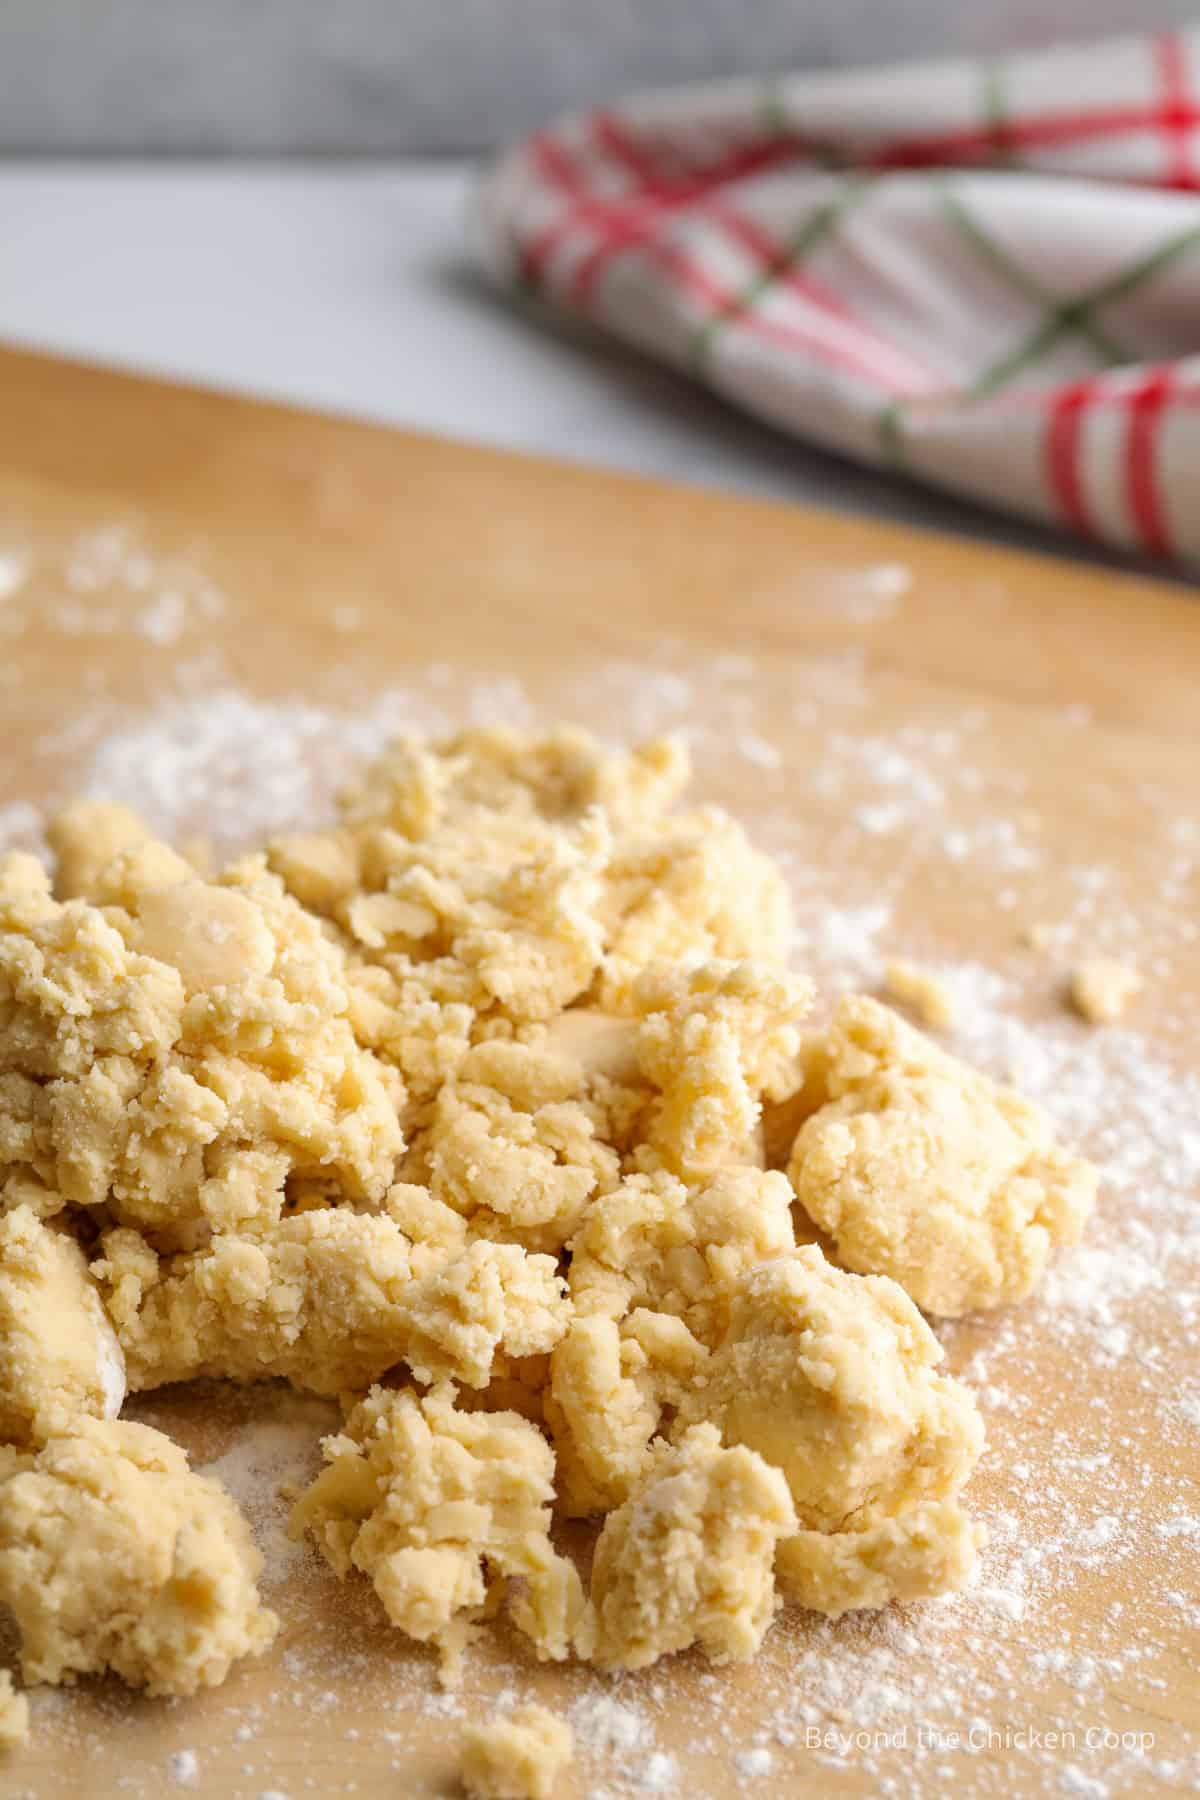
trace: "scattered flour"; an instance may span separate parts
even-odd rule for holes
[[[600,1691],[585,1693],[571,1706],[568,1717],[580,1747],[596,1755],[614,1757],[623,1760],[644,1749],[653,1736],[647,1717],[633,1707]]]
[[[188,1748],[172,1753],[169,1759],[169,1770],[172,1781],[181,1786],[194,1786],[199,1773],[199,1764],[196,1752]]]

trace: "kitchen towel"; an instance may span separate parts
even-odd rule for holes
[[[648,94],[563,118],[498,158],[477,196],[477,228],[490,272],[678,367],[772,424],[851,456],[1120,545],[1200,562],[1200,30],[1020,55],[987,64],[958,60],[820,75],[786,74]]]

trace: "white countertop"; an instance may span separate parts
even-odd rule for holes
[[[802,499],[1044,547],[1064,548],[1062,540],[838,461],[745,420],[682,379],[611,347],[541,324],[485,289],[472,274],[462,219],[473,173],[464,162],[326,162],[287,163],[0,163],[0,339],[451,435],[751,492]]]

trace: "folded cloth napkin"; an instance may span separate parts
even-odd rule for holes
[[[499,158],[478,193],[477,220],[487,266],[502,284],[525,287],[696,376],[739,405],[794,434],[1005,508],[1158,554],[1200,560],[1200,30],[1022,55],[986,64],[958,60],[825,75],[783,75],[654,93],[561,120]]]

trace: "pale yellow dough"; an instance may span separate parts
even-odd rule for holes
[[[15,1690],[11,1674],[7,1669],[0,1669],[0,1752],[13,1749],[25,1743],[29,1735],[29,1705],[27,1697]]]
[[[349,1199],[379,1201],[404,1143],[397,1116],[399,1078],[353,1037],[346,958],[254,858],[230,871],[225,886],[201,882],[175,853],[149,839],[105,866],[94,880],[96,900],[54,901],[42,867],[29,857],[0,857],[0,1075],[8,1075],[6,1118],[0,1121],[0,1196],[13,1181],[42,1184],[76,1207],[107,1208],[113,1219],[152,1234],[163,1248],[186,1248],[208,1231],[278,1220],[288,1179],[329,1177]]]
[[[1049,1120],[1039,1108],[948,1055],[886,1008],[866,996],[842,1000],[828,1028],[812,1036],[806,1047],[806,1083],[813,1110],[797,1134],[788,1171],[804,1211],[831,1237],[839,1260],[853,1270],[892,1276],[925,1311],[946,1317],[1022,1299],[1036,1285],[1054,1248],[1077,1242],[1096,1195],[1097,1175],[1090,1165],[1057,1147]]]
[[[819,1570],[806,1602],[835,1613],[860,1602],[850,1596],[864,1591],[859,1552],[879,1561],[894,1538],[885,1533],[879,1554],[863,1539],[852,1553],[836,1539],[904,1521],[929,1502],[952,1499],[966,1482],[983,1447],[983,1425],[967,1388],[937,1370],[943,1351],[904,1290],[887,1277],[853,1275],[832,1267],[816,1246],[805,1246],[751,1270],[735,1299],[728,1336],[705,1364],[679,1408],[676,1430],[711,1421],[726,1444],[744,1444],[785,1474],[800,1529],[828,1541],[781,1549],[781,1565],[799,1572],[807,1558]],[[959,1540],[963,1533],[952,1514],[925,1514],[926,1537],[940,1525]],[[964,1547],[953,1563],[974,1561]]]
[[[660,1656],[699,1644],[713,1660],[748,1660],[756,1653],[775,1610],[773,1566],[777,1542],[795,1529],[795,1515],[784,1476],[750,1448],[723,1448],[720,1433],[713,1425],[700,1425],[685,1433],[675,1449],[661,1448],[641,1485],[621,1507],[608,1515],[596,1546],[590,1603],[595,1619],[595,1660],[603,1667],[636,1669],[655,1662]]]
[[[549,1390],[543,1397],[544,1418],[554,1440],[557,1460],[558,1506],[572,1518],[604,1513],[623,1502],[651,1464],[652,1444],[666,1405],[678,1403],[708,1353],[680,1319],[638,1308],[620,1323],[604,1315],[576,1318],[551,1357]]]
[[[427,1177],[432,1194],[471,1221],[471,1231],[551,1253],[560,1252],[578,1226],[593,1195],[612,1186],[619,1177],[619,1156],[599,1135],[600,1112],[588,1102],[585,1073],[575,1060],[542,1048],[495,1039],[470,1050],[438,1097],[419,1147],[420,1162],[411,1171]]]
[[[554,1550],[549,1534],[553,1491],[554,1455],[536,1427],[514,1413],[461,1412],[447,1383],[422,1396],[376,1388],[350,1414],[343,1433],[324,1442],[327,1465],[292,1511],[293,1533],[309,1531],[339,1576],[356,1567],[371,1578],[391,1621],[409,1636],[440,1649],[444,1680],[456,1682],[464,1647],[493,1587],[521,1576],[524,1586],[509,1608],[514,1623],[532,1642],[539,1657],[561,1660],[568,1654],[583,1624],[584,1596],[574,1564]]]
[[[50,1414],[82,1412],[109,1419],[118,1415],[126,1393],[124,1356],[78,1244],[68,1235],[42,1222],[30,1207],[22,1206],[0,1216],[0,1443],[33,1444],[43,1437]]]
[[[975,1569],[978,1549],[984,1540],[983,1528],[972,1521],[955,1498],[919,1503],[908,1511],[847,1532],[801,1531],[780,1544],[776,1567],[777,1583],[783,1598],[835,1618],[855,1609],[878,1609],[893,1600],[905,1602],[955,1591],[966,1585]]]
[[[26,1679],[58,1681],[106,1668],[157,1693],[189,1693],[268,1644],[275,1625],[254,1591],[259,1558],[230,1499],[155,1431],[113,1420],[124,1393],[197,1378],[286,1381],[342,1400],[346,1423],[292,1517],[341,1575],[360,1570],[401,1632],[436,1649],[452,1681],[471,1633],[502,1604],[538,1656],[634,1669],[693,1643],[715,1658],[752,1656],[782,1597],[830,1614],[953,1590],[969,1578],[980,1536],[960,1498],[983,1441],[978,1416],[913,1303],[946,1314],[1021,1297],[1087,1216],[1095,1175],[1057,1147],[1039,1111],[955,1061],[870,999],[845,1000],[829,1025],[810,1028],[811,984],[784,966],[792,923],[783,875],[719,809],[674,809],[689,776],[683,747],[664,739],[621,753],[570,727],[530,734],[492,728],[397,743],[344,794],[331,827],[283,839],[218,871],[186,860],[123,807],[80,802],[50,824],[56,882],[29,856],[0,857],[0,1597],[17,1615]],[[544,1795],[570,1750],[567,1728],[537,1711],[510,1713],[469,1738],[463,1775],[477,1795]],[[589,1596],[551,1531],[586,1516],[602,1521]],[[895,970],[892,984],[929,1013],[932,989]],[[804,1241],[822,1231],[841,1268]]]
[[[703,1186],[691,1188],[667,1173],[631,1176],[610,1194],[597,1199],[572,1244],[570,1291],[578,1316],[605,1315],[619,1320],[639,1306],[681,1318],[695,1337],[711,1348],[726,1330],[733,1295],[747,1270],[794,1247],[791,1188],[783,1174],[735,1166],[723,1169]]]
[[[932,972],[908,960],[897,958],[889,961],[885,969],[884,988],[888,998],[902,1003],[927,1028],[948,1030],[954,1023],[954,1003],[950,988]]]
[[[1138,970],[1116,959],[1105,957],[1094,957],[1078,965],[1071,974],[1069,988],[1071,1003],[1078,1014],[1088,1023],[1097,1024],[1111,1023],[1121,1017],[1129,1003],[1141,991],[1142,983]]]
[[[463,1735],[462,1781],[470,1800],[550,1800],[559,1777],[569,1764],[573,1753],[573,1734],[569,1725],[541,1706],[532,1704],[493,1717],[484,1725],[467,1725]]]
[[[486,1241],[463,1247],[460,1221],[421,1190],[401,1187],[388,1196],[397,1213],[359,1214],[344,1208],[323,1208],[295,1215],[256,1237],[217,1236],[204,1250],[159,1260],[136,1233],[116,1231],[104,1239],[104,1256],[94,1264],[124,1345],[131,1388],[143,1389],[200,1375],[246,1381],[283,1375],[299,1387],[328,1395],[366,1386],[403,1360],[425,1379],[449,1375],[476,1387],[486,1386],[498,1350],[518,1358],[550,1350],[566,1330],[569,1311],[554,1259]]]
[[[749,1162],[764,1100],[781,1100],[798,1086],[799,1023],[812,1003],[812,984],[762,963],[712,961],[696,966],[651,967],[637,980],[634,1003],[643,1021],[638,1040],[638,1058],[645,1076],[661,1093],[648,1118],[646,1159],[690,1182],[703,1181],[724,1165]]]
[[[668,1173],[633,1176],[594,1204],[572,1246],[570,1289],[576,1317],[551,1358],[551,1383],[544,1409],[558,1455],[560,1504],[574,1516],[601,1513],[623,1502],[650,1463],[652,1442],[666,1406],[677,1404],[728,1325],[733,1298],[745,1271],[794,1247],[790,1187],[782,1174],[731,1165],[702,1187],[690,1189]]]
[[[237,1659],[264,1651],[276,1633],[277,1619],[260,1604],[255,1582],[262,1564],[245,1521],[217,1481],[190,1472],[184,1452],[148,1426],[67,1415],[37,1453],[0,1447],[0,1604],[10,1609],[21,1634],[21,1667],[26,1681],[73,1682],[79,1675],[111,1672],[153,1694],[187,1695],[222,1682]]]

